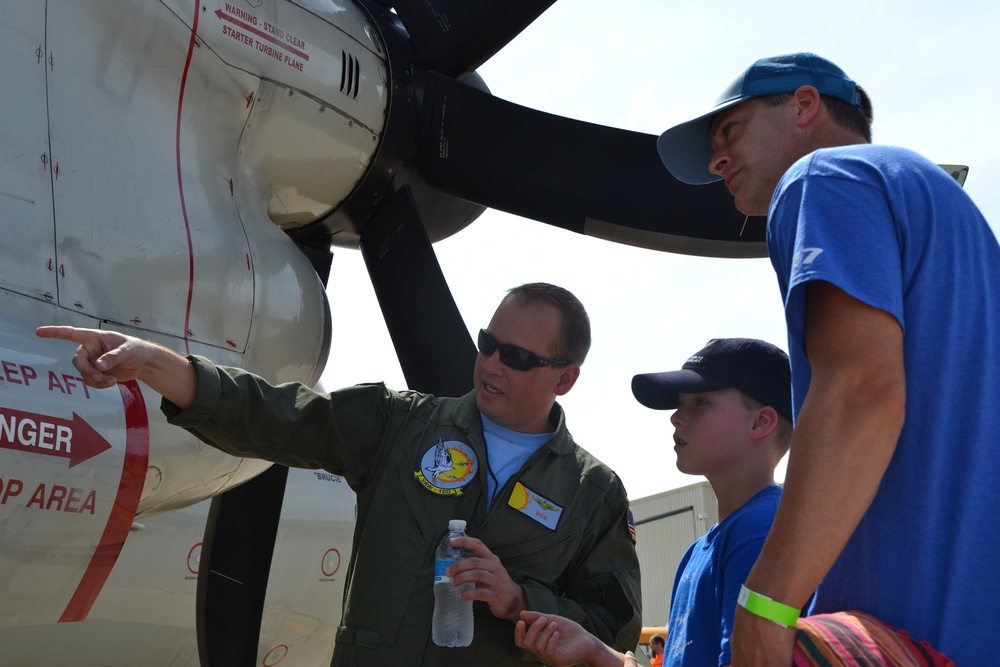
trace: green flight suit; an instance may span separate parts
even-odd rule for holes
[[[357,494],[358,513],[342,617],[333,662],[334,666],[435,665],[514,665],[534,663],[534,656],[513,644],[514,623],[494,617],[485,603],[474,603],[474,640],[469,648],[439,648],[430,640],[434,552],[451,519],[466,519],[468,534],[482,540],[525,591],[528,609],[568,616],[619,650],[635,649],[641,626],[639,566],[629,528],[627,495],[621,482],[611,470],[573,442],[558,404],[551,413],[554,434],[500,490],[487,511],[487,455],[474,392],[460,398],[438,398],[420,393],[391,391],[381,384],[360,385],[326,394],[295,383],[275,387],[240,369],[215,366],[201,357],[191,357],[199,376],[195,404],[184,412],[164,400],[163,409],[172,423],[185,428],[205,442],[234,455],[265,459],[289,466],[325,470],[344,477]]]

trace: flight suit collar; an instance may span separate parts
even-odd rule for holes
[[[477,440],[481,442],[483,437],[480,414],[475,397],[475,389],[456,401],[453,407],[452,419],[457,426],[471,435],[474,433],[478,436]],[[574,449],[574,443],[567,430],[564,409],[556,402],[553,406],[549,416],[549,422],[553,427],[553,439],[545,446],[555,453],[562,455],[571,453]]]

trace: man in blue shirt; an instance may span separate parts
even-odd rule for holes
[[[960,665],[988,664],[993,658],[992,634],[998,618],[1000,532],[983,523],[1000,512],[1000,446],[1000,380],[1000,245],[978,209],[948,174],[926,159],[906,149],[871,145],[871,104],[866,93],[836,65],[811,53],[760,59],[736,79],[707,114],[666,131],[659,140],[660,155],[674,176],[693,185],[723,179],[741,213],[767,216],[767,244],[785,305],[796,423],[784,491],[771,534],[746,583],[748,594],[737,614],[732,648],[735,665],[791,664],[795,638],[794,617],[818,585],[811,614],[859,609],[932,644]]]

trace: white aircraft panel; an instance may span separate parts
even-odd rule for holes
[[[55,299],[56,289],[53,234],[51,172],[53,167],[48,143],[45,86],[47,59],[44,37],[45,4],[34,0],[11,0],[5,3],[0,18],[0,41],[4,66],[0,71],[0,90],[5,91],[0,129],[0,227],[3,231],[3,239],[0,243],[0,285],[35,298]]]
[[[265,79],[278,82],[288,88],[307,92],[316,99],[377,134],[385,121],[385,104],[388,93],[384,54],[376,32],[360,9],[351,1],[318,0],[310,3],[309,11],[285,0],[265,0],[254,2],[212,0],[201,4],[204,9],[198,16],[197,31],[205,46],[217,52],[222,59],[235,67],[259,74]],[[184,0],[166,0],[179,17],[192,26],[195,20],[189,3]]]
[[[198,667],[195,609],[198,565],[192,558],[202,540],[210,501],[189,508],[135,524],[124,545],[119,560],[87,619],[79,622],[0,628],[0,643],[3,647],[2,664],[47,667],[125,665],[147,667]]]
[[[336,13],[326,12],[323,20],[289,2],[271,0],[253,5],[222,0],[207,4],[198,18],[197,30],[204,46],[235,67],[259,74],[263,82],[252,100],[252,113],[243,133],[239,150],[240,177],[236,182],[238,198],[257,209],[265,210],[270,220],[286,230],[308,224],[325,216],[347,198],[370,165],[384,125],[388,101],[387,73],[383,54],[371,28],[358,8],[350,3],[338,7]],[[180,3],[174,2],[179,16],[187,18]]]
[[[241,483],[257,475],[272,464],[266,461],[233,457],[205,444],[185,431],[167,423],[160,410],[161,396],[141,382],[138,387],[142,392],[149,417],[150,441],[149,463],[141,499],[137,508],[137,516],[140,520],[186,507]],[[193,341],[186,344],[180,339],[151,334],[125,326],[117,326],[104,323],[101,327],[128,335],[146,338],[182,354],[197,354],[209,357],[219,364],[240,366],[244,355],[201,345]]]
[[[0,592],[0,627],[77,621],[85,618],[109,573],[130,526],[144,482],[149,449],[147,416],[136,383],[127,383],[109,391],[88,389],[67,356],[53,357],[51,345],[31,335],[32,327],[19,320],[7,317],[0,322],[0,424]]]
[[[356,496],[343,478],[320,470],[290,469],[281,514],[281,518],[270,571],[258,651],[259,665],[285,664],[304,665],[328,665],[332,657],[336,629],[339,624],[348,563],[351,557],[356,511]]]
[[[55,625],[0,627],[1,664],[40,667],[65,667],[69,665],[141,665],[145,667],[195,667],[199,665],[195,624],[196,587],[204,529],[210,502],[206,502],[148,519],[139,519],[129,534],[116,565],[86,620]],[[289,473],[274,559],[269,577],[258,664],[303,667],[328,667],[333,650],[333,635],[339,623],[343,589],[356,515],[354,495],[342,480],[326,472],[291,469]]]
[[[284,230],[311,223],[324,217],[347,198],[370,165],[379,137],[367,127],[301,93],[263,81],[240,144],[239,161],[238,199],[242,212],[248,208],[266,211],[268,218]]]
[[[253,273],[249,247],[236,209],[233,185],[237,141],[249,111],[246,97],[259,86],[257,78],[224,65],[208,48],[202,48],[182,21],[159,2],[135,4],[100,0],[66,0],[48,3],[48,35],[54,63],[48,77],[53,153],[62,168],[54,185],[57,225],[60,305],[82,313],[228,349],[243,350],[253,318]]]
[[[272,382],[299,381],[311,386],[318,380],[326,364],[332,324],[324,286],[313,268],[299,249],[261,213],[254,211],[252,215],[244,214],[254,259],[255,287],[255,320],[246,349],[243,366]]]

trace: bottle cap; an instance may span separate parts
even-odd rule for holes
[[[449,521],[449,530],[452,531],[458,530],[465,531],[466,527],[466,521],[461,519],[453,519]]]

